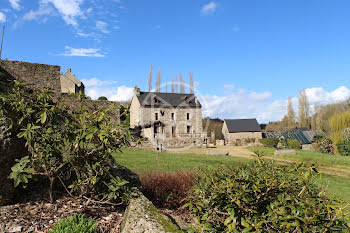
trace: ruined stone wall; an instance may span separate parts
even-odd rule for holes
[[[36,90],[40,89],[43,87],[50,87],[56,93],[60,93],[60,79],[59,81],[60,73],[60,66],[25,62],[5,60],[0,60],[0,68],[5,71],[17,80],[20,80],[26,83],[29,88]]]

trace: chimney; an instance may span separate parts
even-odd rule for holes
[[[65,73],[71,73],[71,68],[67,68],[67,72]]]
[[[137,87],[137,84],[134,88],[134,94],[135,96],[139,96],[140,94],[140,88]]]

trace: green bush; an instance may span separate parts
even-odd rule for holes
[[[277,146],[280,140],[279,138],[271,137],[269,138],[265,138],[261,139],[261,143],[265,146],[268,147],[272,147],[277,148]]]
[[[83,215],[78,215],[76,214],[72,216],[61,220],[53,225],[52,229],[51,229],[50,233],[96,233],[101,232],[98,228],[96,223],[92,220],[87,218]]]
[[[107,97],[103,96],[101,96],[97,99],[100,100],[108,100]]]
[[[319,152],[324,153],[333,154],[334,152],[334,147],[333,143],[331,139],[326,138],[321,140],[317,143],[314,143],[313,146],[314,149]]]
[[[312,142],[317,143],[321,142],[322,140],[326,139],[326,136],[323,134],[317,134],[313,136]]]
[[[183,206],[188,207],[194,215],[198,217],[199,232],[336,232],[348,232],[348,228],[345,208],[340,201],[326,197],[323,191],[315,186],[315,180],[319,179],[315,167],[299,164],[287,171],[285,167],[276,165],[272,162],[259,159],[251,163],[234,167],[221,167],[214,169],[202,169],[190,194],[187,198],[188,203]]]
[[[90,113],[86,108],[82,108],[73,114],[67,111],[61,101],[55,102],[50,90],[44,89],[34,92],[28,90],[20,83],[16,82],[11,92],[0,94],[0,117],[12,121],[12,132],[24,141],[30,156],[26,156],[19,160],[12,168],[10,178],[14,180],[14,186],[26,186],[33,175],[45,176],[49,182],[49,193],[50,201],[53,202],[53,188],[56,180],[65,186],[65,190],[78,195],[99,200],[119,202],[126,201],[131,190],[128,186],[128,182],[113,174],[116,163],[112,155],[130,142],[130,132],[111,119],[112,113],[116,107],[112,106],[108,109],[99,109]]]
[[[292,149],[300,150],[299,149],[301,148],[301,144],[300,141],[299,141],[295,139],[290,138],[288,139],[287,140],[287,148]]]
[[[337,143],[337,148],[340,154],[344,156],[350,156],[350,140],[343,140]]]

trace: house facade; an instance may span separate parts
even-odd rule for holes
[[[262,134],[260,126],[255,118],[253,119],[225,119],[223,125],[222,129],[222,133],[225,139],[225,140],[232,141],[245,139],[249,138],[262,139]]]
[[[69,94],[80,93],[85,94],[85,88],[83,83],[74,75],[72,73],[70,68],[67,68],[67,72],[60,75],[61,93],[65,93]]]
[[[133,96],[130,107],[130,128],[140,128],[142,136],[152,140],[153,139],[165,139],[163,140],[181,138],[196,138],[201,136],[202,132],[202,107],[197,98],[194,94],[167,93],[157,92],[141,92],[139,88],[135,87]]]

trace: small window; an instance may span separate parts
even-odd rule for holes
[[[187,133],[192,133],[192,127],[191,126],[187,126]]]
[[[187,113],[187,120],[191,119],[190,118],[190,113]]]
[[[154,97],[154,103],[160,103],[160,101],[158,97]]]
[[[158,113],[155,113],[155,120],[158,120]]]
[[[175,113],[171,113],[171,119],[174,120],[175,120]]]

